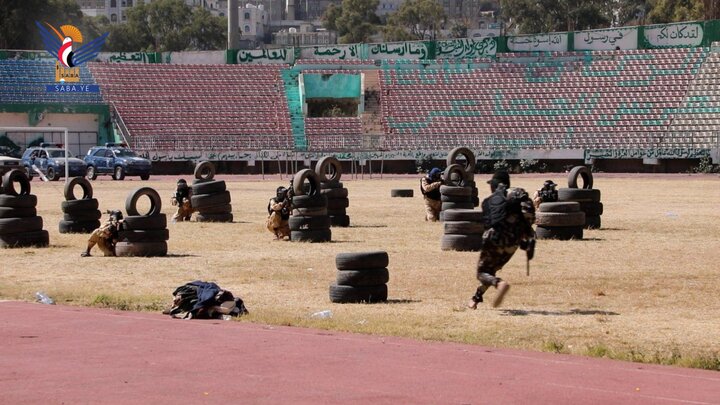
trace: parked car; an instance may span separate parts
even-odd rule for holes
[[[23,170],[21,171],[25,172],[25,168],[22,164],[21,159],[7,156],[0,156],[0,177],[4,176],[4,174],[11,170],[16,169]]]
[[[31,181],[33,177],[40,177],[38,171],[44,175],[49,181],[56,181],[65,176],[65,160],[66,153],[62,145],[54,144],[41,143],[40,146],[27,148],[22,157],[22,163],[26,170]],[[67,159],[69,166],[69,177],[83,176],[85,173],[85,163],[81,159],[73,157],[69,155]]]
[[[112,175],[114,180],[122,180],[127,176],[138,176],[143,180],[149,179],[152,166],[151,162],[147,159],[139,157],[130,149],[124,144],[105,143],[105,146],[99,146],[91,148],[83,158],[86,165],[86,169],[85,174],[88,179],[95,180],[98,175]]]

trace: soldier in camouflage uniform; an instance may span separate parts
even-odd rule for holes
[[[91,233],[86,250],[80,255],[83,257],[87,257],[91,256],[90,251],[96,244],[105,256],[115,256],[115,245],[119,229],[122,222],[123,216],[120,211],[114,210],[116,211],[109,212],[109,217],[107,221]]]
[[[534,248],[534,231],[531,227],[535,220],[535,212],[533,204],[525,190],[521,188],[509,188],[510,184],[509,173],[501,171],[495,173],[492,179],[488,182],[491,186],[492,194],[482,202],[482,207],[486,229],[483,235],[483,245],[477,268],[477,278],[481,284],[477,289],[475,294],[468,303],[469,308],[476,309],[478,303],[483,302],[483,293],[492,286],[496,287],[498,291],[493,303],[493,307],[500,305],[510,285],[495,275],[511,258],[519,247],[523,249]]]
[[[432,168],[427,175],[422,177],[421,182],[421,192],[424,198],[426,210],[426,221],[437,221],[439,218],[439,214],[441,210],[441,196],[439,188],[442,184],[441,174],[441,170],[437,168]]]
[[[557,184],[550,180],[546,180],[544,183],[542,188],[537,190],[536,191],[533,196],[533,203],[536,210],[538,209],[541,203],[546,202],[558,202],[558,192],[556,189]]]
[[[184,179],[179,179],[176,185],[176,192],[172,195],[171,202],[172,206],[177,206],[177,210],[172,218],[172,222],[183,221],[190,221],[193,210],[191,203],[191,190]]]
[[[291,200],[288,196],[288,190],[284,187],[278,187],[276,191],[276,197],[270,199],[268,205],[268,210],[269,216],[267,220],[266,226],[275,236],[275,240],[282,240],[286,237],[290,237],[289,221],[291,206]]]

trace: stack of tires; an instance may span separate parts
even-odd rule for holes
[[[482,248],[482,235],[484,231],[483,212],[478,210],[468,209],[451,209],[444,212],[444,234],[441,240],[441,250],[446,251],[450,250],[461,251],[480,251]]]
[[[166,215],[161,213],[161,199],[157,191],[149,187],[144,187],[136,190],[128,195],[125,206],[127,215],[123,221],[122,229],[118,235],[118,241],[115,248],[117,256],[139,256],[143,257],[166,256],[168,248],[167,243],[169,237]],[[137,202],[142,196],[147,196],[150,201],[150,207],[147,213],[141,214],[137,208]]]
[[[208,161],[203,161],[196,165],[194,172],[195,179],[192,186],[191,206],[197,211],[196,220],[199,222],[233,222],[233,217],[230,193],[226,188],[226,184],[224,180],[214,180],[215,170],[214,165]]]
[[[540,205],[536,214],[536,235],[538,239],[557,239],[561,240],[582,239],[585,220],[585,215],[580,209],[580,204],[576,202],[545,202]]]
[[[340,181],[342,170],[339,160],[331,156],[320,158],[316,165],[315,171],[320,180],[320,193],[327,198],[327,214],[329,217],[331,226],[346,227],[350,226],[350,219],[345,210],[349,206],[348,191]]]
[[[99,205],[97,199],[93,198],[93,190],[89,181],[83,177],[75,177],[66,183],[64,191],[65,201],[61,203],[61,208],[64,215],[63,219],[59,223],[59,233],[90,233],[99,227],[102,214],[98,208]],[[77,199],[74,193],[74,188],[79,185],[82,189],[83,195],[81,199]]]
[[[326,196],[320,193],[320,183],[319,178],[315,172],[309,169],[303,169],[296,173],[293,179],[292,215],[289,220],[289,226],[291,231],[290,240],[294,241],[317,242],[327,242],[331,241],[330,219],[328,215],[327,204],[328,200]],[[306,180],[310,186],[305,186]]]
[[[601,216],[603,212],[603,205],[600,201],[601,193],[599,189],[593,189],[593,180],[592,173],[584,166],[576,166],[569,172],[568,179],[568,188],[562,188],[558,189],[558,200],[562,202],[579,202],[581,211],[585,213],[585,221],[584,225],[585,229],[599,229],[601,226]],[[578,180],[579,176],[583,180],[583,184],[581,188],[578,187]]]
[[[444,174],[445,184],[440,187],[441,201],[440,221],[445,221],[444,211],[458,209],[474,209],[472,197],[472,187],[465,185],[466,177],[466,171],[460,164],[451,164],[445,170]]]
[[[471,201],[472,201],[474,207],[478,207],[480,203],[477,188],[474,179],[474,173],[476,165],[476,159],[474,153],[469,148],[463,147],[458,147],[450,151],[447,158],[447,166],[450,166],[454,164],[460,164],[464,167],[465,173],[465,177],[464,186],[472,188],[471,196],[472,195]],[[464,162],[457,160],[461,156],[465,158]]]
[[[37,196],[30,194],[30,181],[24,171],[15,169],[8,172],[3,176],[0,189],[0,248],[26,247],[33,246],[44,247],[49,244],[49,233],[43,229],[43,219],[36,214]],[[15,190],[15,183],[20,184],[20,191]]]
[[[332,303],[351,303],[364,302],[371,303],[387,301],[388,293],[387,284],[389,277],[387,266],[389,262],[388,254],[382,250],[375,252],[349,253],[340,253],[336,255],[337,278],[336,283],[330,285],[329,295]]]

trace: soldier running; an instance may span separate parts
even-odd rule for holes
[[[439,188],[442,185],[441,172],[440,168],[432,168],[421,180],[421,192],[424,198],[426,213],[426,221],[438,221],[441,208],[441,196]]]
[[[191,190],[184,179],[179,179],[176,186],[176,192],[172,195],[171,203],[173,206],[177,206],[177,210],[172,218],[172,222],[183,221],[190,221],[193,211],[191,200]]]
[[[109,212],[109,217],[107,221],[91,233],[86,250],[80,254],[83,257],[87,257],[91,256],[90,251],[96,244],[106,257],[109,256],[115,256],[115,245],[120,227],[123,217],[122,213],[118,210]]]
[[[269,231],[274,234],[276,240],[282,240],[286,237],[290,237],[289,221],[291,206],[291,200],[288,195],[288,189],[281,186],[276,189],[276,196],[270,199],[268,205],[268,212],[269,216],[266,225]]]
[[[491,306],[496,307],[500,305],[510,286],[507,282],[495,276],[497,272],[511,259],[518,247],[528,251],[528,258],[532,257],[535,235],[532,226],[535,220],[535,212],[534,207],[526,191],[521,188],[509,188],[510,184],[509,174],[504,171],[497,171],[489,182],[492,194],[483,200],[482,205],[486,230],[483,235],[483,246],[477,267],[477,278],[481,284],[477,289],[475,294],[468,303],[469,309],[476,309],[478,303],[483,302],[483,294],[489,287],[494,286],[498,291]]]

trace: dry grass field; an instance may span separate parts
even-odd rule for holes
[[[529,277],[525,276],[525,255],[521,250],[499,274],[512,285],[503,306],[493,310],[486,301],[475,312],[462,307],[476,289],[475,268],[479,253],[440,251],[441,223],[426,223],[416,177],[389,179],[342,180],[349,191],[351,228],[332,228],[333,243],[315,244],[275,241],[265,228],[266,206],[276,187],[288,183],[277,176],[264,180],[217,176],[228,181],[235,218],[233,224],[185,223],[170,224],[169,257],[159,258],[104,258],[96,248],[92,258],[80,258],[88,235],[58,234],[57,225],[61,218],[62,182],[50,183],[31,182],[39,201],[38,211],[50,233],[51,247],[42,249],[1,249],[0,299],[33,300],[34,291],[44,290],[60,304],[158,312],[170,302],[173,288],[196,279],[212,281],[242,297],[251,313],[239,321],[302,326],[354,332],[598,356],[720,370],[720,179],[717,175],[631,176],[596,174],[595,187],[601,189],[605,212],[602,218],[603,230],[585,231],[585,241],[539,241]],[[389,302],[385,304],[331,304],[327,287],[335,280],[335,253],[386,249],[390,256]],[[123,208],[126,195],[138,186],[154,186],[163,198],[163,212],[171,216],[170,198],[176,179],[156,177],[147,182],[99,180],[93,183],[101,210]],[[513,175],[513,185],[535,190],[546,177],[564,185],[566,175]],[[416,198],[389,198],[392,188],[413,188]],[[331,308],[331,319],[311,319],[310,313]],[[479,186],[487,176],[477,176]],[[488,192],[481,187],[481,199]]]

